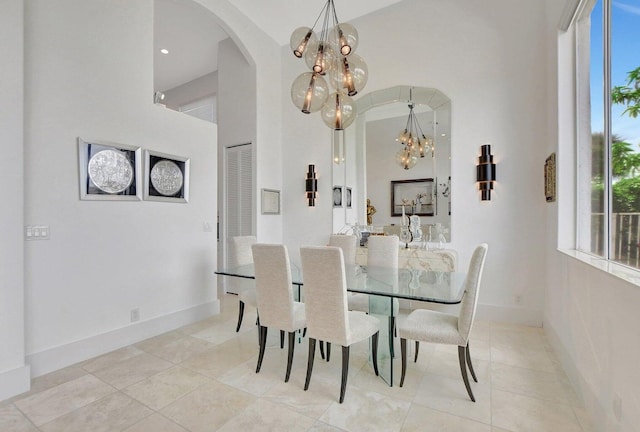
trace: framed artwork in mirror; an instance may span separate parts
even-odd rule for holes
[[[341,186],[334,186],[333,189],[333,206],[334,208],[338,208],[343,207],[343,187]]]
[[[430,216],[435,215],[435,201],[433,196],[435,182],[433,178],[422,178],[424,179],[402,180],[391,181],[391,216],[402,216],[404,206],[404,211],[407,215]]]
[[[141,199],[142,191],[141,158],[141,148],[129,145],[103,142],[78,138],[79,172],[80,200],[129,200],[133,201]]]
[[[350,187],[346,187],[345,190],[345,200],[346,208],[352,208],[352,188]]]
[[[144,192],[144,200],[171,202],[179,202],[184,203],[188,202],[189,192],[190,160],[185,157],[171,155],[149,150],[145,150],[145,176],[146,182]]]

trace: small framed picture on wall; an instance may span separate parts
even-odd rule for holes
[[[78,138],[79,172],[80,200],[103,200],[107,201],[120,200],[140,200],[142,195],[141,152],[140,147]]]
[[[144,193],[144,200],[187,203],[189,196],[189,190],[190,160],[185,157],[175,156],[149,150],[145,150],[145,175],[146,183]]]
[[[342,186],[334,186],[333,189],[333,207],[336,208],[343,207],[343,190]]]

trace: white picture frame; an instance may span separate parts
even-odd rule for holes
[[[274,215],[280,215],[280,190],[266,189],[262,188],[261,191],[261,213],[267,215],[269,214]]]
[[[333,203],[333,208],[342,208],[343,206],[343,186],[339,186],[337,185],[333,187],[332,197]]]
[[[145,180],[144,191],[144,200],[164,202],[183,203],[188,203],[189,199],[190,167],[190,158],[179,156],[159,152],[151,150],[144,150],[144,176]]]
[[[79,186],[80,200],[117,201],[140,201],[142,196],[142,172],[141,151],[140,147],[103,141],[84,139],[78,136]]]

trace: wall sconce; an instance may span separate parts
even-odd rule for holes
[[[308,166],[308,170],[306,178],[306,186],[305,188],[306,192],[306,196],[308,200],[308,206],[315,206],[315,202],[317,190],[317,182],[315,170],[315,165],[311,164]]]
[[[496,179],[496,166],[493,162],[493,156],[491,153],[491,145],[481,145],[481,154],[479,157],[477,168],[477,180],[479,189],[481,192],[482,200],[491,200],[491,191],[493,188],[493,183]]]

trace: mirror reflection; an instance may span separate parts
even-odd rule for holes
[[[410,221],[414,224],[419,220],[419,226],[411,226],[414,236],[422,231],[423,237],[434,242],[451,241],[450,207],[451,191],[451,100],[437,89],[407,86],[397,86],[366,94],[357,100],[358,116],[354,125],[343,132],[334,135],[333,173],[334,191],[338,188],[349,193],[349,200],[338,203],[334,200],[333,220],[334,232],[347,232],[355,223],[373,233],[400,234],[403,219],[407,226]]]

